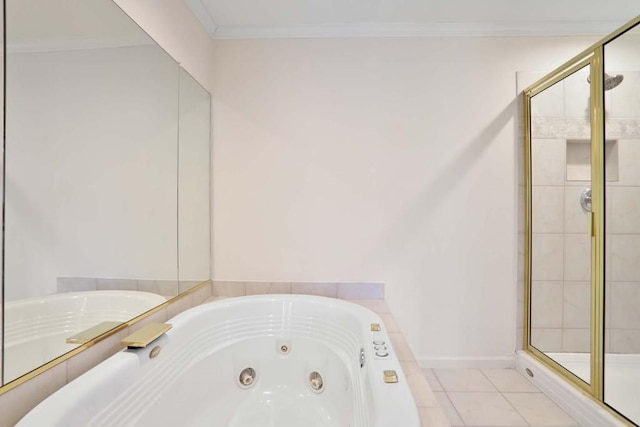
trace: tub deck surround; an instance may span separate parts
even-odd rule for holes
[[[213,282],[213,295],[224,297],[233,297],[249,295],[272,294],[301,294],[322,296],[343,299],[384,299],[384,284],[377,282],[273,282],[251,281],[228,281],[217,280]]]
[[[120,352],[45,401],[18,425],[40,425],[44,420],[63,425],[211,425],[245,426],[270,425],[287,427],[300,426],[420,426],[419,416],[409,386],[422,401],[423,425],[439,425],[431,422],[437,412],[426,409],[438,405],[411,354],[399,355],[389,343],[392,334],[386,332],[381,318],[371,311],[340,300],[304,295],[276,295],[228,299],[194,308],[172,319],[173,328],[152,345],[142,350]],[[319,393],[307,382],[316,372],[322,377],[324,386]],[[238,384],[239,374],[250,367],[255,383]],[[398,384],[385,384],[386,372],[394,370]],[[148,358],[155,345],[162,347],[161,357]],[[371,324],[380,324],[382,331],[372,331]],[[406,376],[398,359],[404,359]]]

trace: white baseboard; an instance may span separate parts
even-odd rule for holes
[[[530,355],[523,351],[518,351],[516,358],[516,369],[524,375],[527,375],[526,369],[531,370],[534,376],[529,379],[544,393],[566,412],[578,422],[580,426],[589,427],[610,427],[625,426],[625,424],[619,420],[581,391],[567,382],[561,377],[545,366]]]
[[[487,369],[515,368],[515,354],[512,356],[484,357],[427,357],[417,358],[417,362],[421,368],[443,368],[460,369],[464,368]]]

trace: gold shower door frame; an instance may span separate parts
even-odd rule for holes
[[[525,182],[525,290],[524,349],[542,363],[585,392],[603,407],[627,424],[628,420],[604,403],[604,228],[605,221],[604,202],[604,141],[604,45],[640,23],[640,15],[553,71],[523,91],[523,98]],[[586,382],[538,349],[531,345],[531,295],[532,225],[531,102],[532,97],[541,92],[590,64],[591,169],[592,190],[591,239],[591,370],[590,384]]]

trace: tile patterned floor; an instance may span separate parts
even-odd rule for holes
[[[470,369],[423,369],[424,374],[448,418],[452,426],[478,426],[489,427],[506,426],[510,427],[523,426],[533,426],[537,427],[556,426],[560,427],[579,426],[574,420],[523,376],[513,369],[490,369],[486,370]]]

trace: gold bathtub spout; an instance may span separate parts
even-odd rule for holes
[[[126,346],[129,348],[143,348],[148,346],[152,342],[167,332],[172,326],[171,324],[161,323],[150,323],[126,337],[121,341],[122,345]]]

